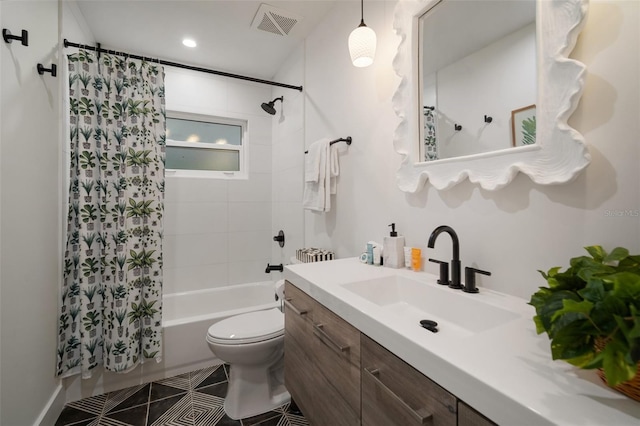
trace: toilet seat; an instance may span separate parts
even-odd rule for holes
[[[207,334],[207,342],[214,343],[229,345],[236,345],[260,342],[278,337],[284,335],[284,315],[277,307],[269,310],[259,311],[233,316],[218,322],[209,327]]]

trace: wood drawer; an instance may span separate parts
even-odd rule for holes
[[[362,425],[369,426],[408,426],[413,425],[456,426],[457,420],[457,409],[456,398],[445,390],[418,371],[363,334],[361,338],[362,350]]]
[[[333,423],[349,425],[359,424],[360,402],[360,332],[296,287],[287,282],[285,289],[285,384],[301,407],[314,406],[306,408],[313,410],[315,420],[317,411],[342,412],[343,419],[357,419],[356,423]],[[310,380],[301,377],[302,372],[296,372],[292,364],[305,365],[296,351],[303,354],[307,363],[305,368],[309,370],[312,365],[313,373],[320,387],[315,389],[308,384],[298,380]],[[321,409],[322,401],[318,398],[318,394],[329,394],[331,401]],[[344,412],[345,408],[335,403],[334,399],[339,399],[349,412]]]
[[[477,411],[468,405],[461,401],[458,401],[458,426],[498,426],[490,420],[485,417]]]
[[[338,394],[344,398],[354,412],[360,412],[360,382],[361,378],[360,363],[360,332],[341,318],[321,305],[314,309],[313,326],[313,344],[309,347],[312,352],[312,358],[322,373]]]
[[[285,370],[284,374],[286,387],[301,410],[312,426],[352,426],[360,424],[359,411],[354,411],[343,397],[335,391],[334,387],[325,377],[320,369],[307,357],[308,347],[301,345],[298,340],[285,338]]]

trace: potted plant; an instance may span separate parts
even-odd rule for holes
[[[608,385],[640,401],[640,378],[638,366],[640,359],[640,255],[630,255],[627,249],[619,247],[608,253],[600,246],[585,247],[589,255],[570,259],[570,267],[563,272],[560,267],[554,267],[547,272],[539,271],[550,286],[540,288],[531,298],[529,304],[535,307],[536,313],[534,319],[538,334],[546,332],[550,340],[552,358],[564,360],[575,366],[585,369],[599,369],[600,376]]]

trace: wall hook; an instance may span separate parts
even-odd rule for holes
[[[454,127],[455,131],[460,131],[462,130],[462,126],[458,124],[454,124]]]
[[[492,121],[492,117],[490,116],[484,115],[484,122],[487,123],[491,123]]]
[[[19,40],[23,46],[28,46],[28,31],[26,30],[22,30],[21,32],[21,36],[16,36],[11,34],[11,32],[7,29],[3,29],[2,32],[3,38],[6,43],[10,43],[14,40]]]
[[[57,66],[54,64],[51,65],[51,68],[44,68],[44,67],[41,63],[37,63],[37,70],[40,75],[42,75],[46,72],[52,73],[50,74],[54,77],[58,76],[57,75]]]

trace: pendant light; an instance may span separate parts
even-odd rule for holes
[[[376,35],[374,31],[365,25],[363,17],[363,0],[361,0],[361,22],[359,26],[351,32],[348,42],[351,59],[354,66],[359,67],[366,67],[372,64],[375,56],[376,44]]]

